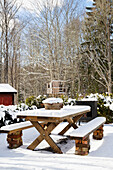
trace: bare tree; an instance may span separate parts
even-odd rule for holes
[[[11,42],[12,37],[10,36],[14,36],[12,34],[14,27],[14,25],[13,25],[16,19],[16,15],[20,7],[21,6],[17,6],[16,1],[17,0],[0,0],[0,12],[1,24],[0,22],[1,34],[0,32],[2,42],[1,43],[1,57],[3,62],[4,68],[4,73],[3,71],[4,78],[3,82],[8,83],[9,81],[9,76],[8,78],[9,70],[9,50]]]
[[[60,79],[65,80],[71,84],[72,84],[74,90],[77,81],[78,84],[77,78],[78,81],[79,75],[79,71],[76,69],[79,62],[78,57],[79,59],[78,51],[79,51],[81,23],[80,19],[82,12],[81,13],[82,9],[82,7],[80,10],[80,4],[82,1],[73,0],[69,0],[63,1],[61,6],[59,6],[58,1],[52,1],[46,0],[41,4],[39,4],[43,2],[36,1],[34,6],[35,12],[35,16],[33,12],[32,21],[32,23],[28,30],[28,33],[25,32],[26,42],[27,42],[24,49],[25,49],[25,53],[27,57],[28,67],[25,67],[24,74],[28,75],[30,78],[31,74],[33,79],[37,79],[37,83],[35,85],[37,89],[38,80],[45,88],[45,84],[49,81],[53,80],[54,79]],[[44,89],[45,94],[46,93],[46,89]],[[43,82],[41,81],[43,78]]]

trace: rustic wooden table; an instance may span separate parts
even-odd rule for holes
[[[59,134],[59,135],[63,135],[70,127],[73,127],[75,130],[77,127],[76,122],[86,113],[90,111],[90,107],[88,106],[79,106],[75,105],[77,106],[64,106],[62,109],[58,110],[49,110],[41,109],[26,111],[19,112],[17,115],[18,118],[25,118],[25,120],[29,120],[37,130],[40,134],[27,148],[33,150],[44,140],[48,141],[47,142],[56,153],[62,153],[61,149],[60,149],[50,136],[51,133],[54,128],[59,124],[64,121],[64,120],[68,122],[68,124]],[[45,123],[46,125],[45,127],[44,125]],[[43,124],[42,123],[43,121]]]

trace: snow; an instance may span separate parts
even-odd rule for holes
[[[68,103],[75,102],[76,102],[76,99],[69,98],[68,101]]]
[[[11,86],[8,84],[0,84],[0,92],[12,92],[17,93],[17,90],[16,90]]]
[[[68,140],[66,139],[63,143],[59,142],[58,146],[60,147],[63,153],[64,154],[57,154],[47,150],[49,146],[45,141],[41,142],[39,146],[33,151],[27,149],[27,146],[33,142],[37,137],[39,134],[35,128],[33,128],[27,129],[23,131],[23,145],[20,147],[16,149],[10,149],[6,147],[8,146],[7,139],[7,134],[0,133],[0,170],[76,170],[74,169],[81,170],[112,170],[113,168],[113,124],[105,124],[104,127],[104,138],[101,140],[94,140],[91,133],[90,138],[90,144],[91,148],[89,154],[86,156],[79,156],[74,154],[75,152],[75,141],[73,140]],[[67,124],[68,123],[64,122],[60,124],[51,132],[55,134],[56,134],[62,130]],[[59,114],[60,116],[59,111],[63,113],[66,108],[67,108],[67,115],[69,111],[73,112],[73,108],[76,106],[71,107],[69,106],[65,106],[60,110],[55,111]],[[51,135],[52,139],[56,142],[60,141],[64,137],[56,135]],[[28,111],[22,111],[23,113],[28,112],[30,115],[33,111],[34,114],[39,114],[36,110],[32,111],[32,110]],[[15,110],[16,106],[9,106],[8,110],[11,110],[13,115],[13,109]],[[1,117],[4,116],[2,111],[8,107],[5,108],[1,106],[0,111]],[[51,116],[55,110],[46,110],[46,115],[48,111],[51,112]],[[44,109],[42,109],[42,113],[44,114]],[[84,124],[86,123],[81,123],[81,127]],[[74,129],[72,128],[71,127],[70,132]],[[82,109],[84,107],[78,106]],[[90,109],[89,105],[88,108],[86,109]],[[17,114],[16,111],[15,114]]]
[[[107,92],[104,94],[94,93],[96,94],[90,93],[92,94],[85,96],[87,97],[81,98],[80,97],[79,100],[84,101],[97,101],[98,102],[99,97],[103,102],[105,107],[107,108],[108,107],[112,112],[113,110],[113,97],[111,96],[109,96],[109,94]],[[80,96],[81,96],[80,94],[79,98]],[[74,101],[73,99],[72,101]],[[76,104],[76,101],[75,102]]]
[[[99,101],[95,98],[92,98],[91,97],[87,98],[81,99],[81,101]]]
[[[10,130],[15,130],[15,128],[19,128],[17,129],[25,127],[30,126],[32,125],[30,121],[25,121],[27,122],[22,122],[9,125],[3,126],[0,128],[1,130],[12,131]]]
[[[27,115],[31,116],[35,116],[42,117],[42,116],[47,117],[57,117],[59,118],[64,116],[68,116],[68,115],[77,113],[86,111],[90,111],[91,107],[90,109],[90,106],[87,106],[83,105],[85,106],[79,105],[75,105],[77,106],[62,106],[64,107],[59,110],[46,110],[45,108],[33,110],[29,110],[18,112],[17,115],[22,116],[27,116]]]
[[[77,129],[72,131],[70,134],[72,136],[82,137],[86,136],[86,135],[97,127],[101,124],[106,122],[106,118],[104,117],[98,117],[94,119],[83,126],[81,126],[81,127]]]
[[[28,109],[28,106],[26,104],[22,103],[20,104],[22,105],[11,105],[7,106],[3,105],[0,105],[0,120],[2,117],[4,121],[5,117],[5,111],[6,111],[11,115],[13,119],[17,118],[16,115],[17,112],[20,111]],[[33,109],[37,109],[37,107],[32,105],[31,108]]]
[[[8,149],[7,147],[8,145],[6,139],[6,134],[0,134],[0,169],[3,170],[76,170],[74,169],[81,170],[112,170],[113,168],[113,124],[105,124],[104,129],[104,138],[101,140],[96,140],[92,139],[92,135],[90,135],[90,140],[91,148],[89,154],[86,156],[79,156],[74,154],[75,150],[75,141],[73,140],[69,140],[65,141],[68,143],[57,144],[61,149],[63,152],[63,154],[58,154],[50,152],[52,151],[48,151],[44,148],[48,147],[48,144],[44,141],[37,147],[35,151],[33,151],[26,149],[29,144],[37,137],[38,133],[34,128],[31,128],[23,131],[23,145],[20,147],[16,149]],[[55,135],[51,137],[56,141],[60,140],[59,139],[59,137]],[[59,125],[58,129],[60,129],[65,122],[63,122],[63,123]]]
[[[0,119],[3,118],[4,120],[5,113],[0,110]]]
[[[52,97],[54,98],[48,98],[42,101],[44,103],[50,103],[48,104],[57,103],[63,103],[63,100],[60,98],[56,98]]]
[[[113,111],[113,103],[109,106],[111,108],[109,109]]]
[[[87,97],[80,100],[85,101],[98,101],[97,97],[99,94],[98,93],[94,94],[91,93],[90,95],[87,95]]]

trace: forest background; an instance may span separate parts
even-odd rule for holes
[[[18,90],[18,101],[25,101],[26,97],[33,96],[43,95],[47,93],[46,84],[52,80],[64,80],[66,83],[67,91],[67,95],[73,98],[80,94],[85,95],[91,93],[99,93],[108,92],[109,94],[113,92],[113,0],[92,0],[92,7],[86,7],[84,1],[85,0],[45,0],[41,1],[37,0],[31,3],[29,7],[33,7],[29,10],[27,9],[17,0],[0,0],[0,83],[8,83]]]

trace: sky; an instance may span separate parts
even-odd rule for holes
[[[94,0],[86,0],[86,2],[87,5],[91,5],[93,1]],[[84,1],[85,1],[85,0],[84,0]]]
[[[27,9],[29,10],[33,10],[33,9],[34,3],[36,6],[37,2],[41,5],[46,2],[44,1],[46,0],[17,0],[18,3],[22,3],[22,6]],[[63,0],[57,0],[59,7],[61,5],[62,5]],[[52,1],[55,5],[56,1],[56,0],[49,0],[49,3],[52,3]]]
[[[46,1],[44,0],[17,0],[17,1],[19,4],[22,3],[23,7],[29,10],[33,10],[33,8],[32,4],[36,4],[36,2],[39,2],[40,4],[44,4],[42,3]],[[84,0],[85,6],[89,6],[92,5],[93,0]],[[57,1],[60,7],[61,3],[62,5],[63,0],[53,0],[49,0],[50,4],[52,1],[55,3]]]

